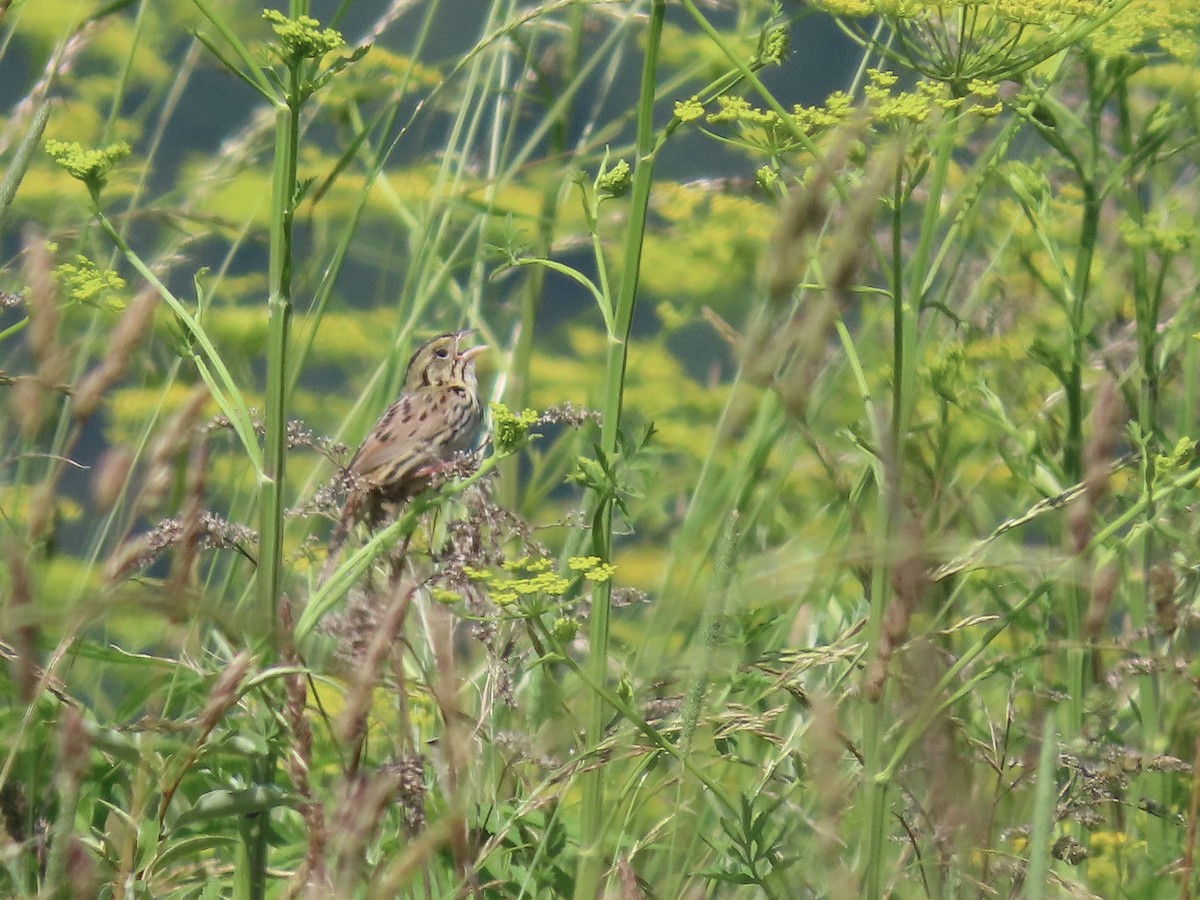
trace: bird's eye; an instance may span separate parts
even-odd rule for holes
[[[436,350],[434,355],[440,359],[448,358],[449,352],[446,348],[442,347]]]

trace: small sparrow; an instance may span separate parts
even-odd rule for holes
[[[465,346],[473,328],[436,336],[419,347],[410,358],[400,396],[376,422],[346,468],[352,484],[339,521],[332,535],[327,559],[319,583],[324,583],[335,567],[351,525],[362,518],[377,525],[386,504],[400,505],[429,486],[433,475],[459,452],[468,448],[478,431],[482,415],[474,362],[487,346]]]

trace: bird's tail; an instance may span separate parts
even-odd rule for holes
[[[317,584],[318,588],[325,584],[336,567],[352,524],[357,520],[362,502],[362,494],[353,491],[347,498],[340,517],[331,536],[327,552],[327,556]]]

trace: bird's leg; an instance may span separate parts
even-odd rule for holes
[[[393,590],[397,589],[405,573],[405,564],[407,560],[407,552],[412,537],[411,533],[406,535],[391,556],[390,564],[389,589]]]

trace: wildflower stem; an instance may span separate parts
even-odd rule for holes
[[[262,504],[260,510],[261,547],[258,589],[260,609],[274,621],[282,577],[282,545],[283,493],[285,485],[285,420],[288,340],[292,310],[291,294],[292,208],[296,185],[296,150],[299,138],[298,71],[294,65],[288,71],[290,100],[276,109],[276,150],[273,178],[269,277],[267,386],[264,417],[265,437]]]
[[[262,458],[247,409],[231,375],[201,324],[160,280],[143,260],[137,255],[100,208],[98,195],[93,195],[94,214],[103,231],[128,263],[151,285],[170,308],[184,328],[188,339],[193,340],[202,352],[193,358],[198,370],[219,408],[228,417],[255,471],[261,470]]]
[[[653,0],[650,10],[639,98],[636,139],[636,160],[633,171],[629,219],[624,250],[624,265],[616,303],[615,326],[608,342],[601,442],[602,451],[610,455],[616,451],[620,422],[629,337],[637,292],[639,270],[655,159],[659,145],[654,131],[653,116],[659,50],[665,14],[665,0]],[[590,900],[598,895],[603,867],[604,769],[599,767],[583,776],[583,815],[575,893],[576,900]],[[590,682],[596,687],[605,685],[608,663],[609,621],[612,582],[607,580],[593,588],[589,637],[589,654],[586,669]],[[600,498],[593,522],[593,553],[606,563],[612,560],[612,497]],[[601,741],[607,700],[594,686],[585,715],[587,745],[595,746]]]
[[[289,335],[292,311],[292,263],[294,210],[297,198],[297,164],[300,111],[309,92],[304,83],[304,61],[297,55],[290,55],[286,65],[286,96],[275,101],[275,134],[270,221],[267,375],[264,417],[264,459],[260,508],[260,551],[256,585],[260,614],[271,623],[279,622],[278,608],[282,579],[283,532],[283,498],[286,482],[286,421]],[[258,899],[265,894],[269,819],[260,816],[246,836],[251,897]],[[276,757],[270,753],[256,760],[256,774],[261,784],[274,781]],[[307,0],[290,0],[289,12],[293,20],[308,14]],[[275,640],[268,649],[268,659],[275,658]]]
[[[1069,295],[1070,356],[1065,387],[1068,418],[1063,450],[1063,473],[1069,483],[1079,482],[1083,475],[1083,376],[1088,328],[1085,318],[1089,296],[1091,269],[1096,246],[1103,195],[1098,186],[1099,178],[1097,167],[1103,152],[1100,146],[1101,115],[1106,101],[1095,59],[1086,58],[1089,90],[1088,106],[1089,140],[1086,147],[1075,160],[1082,205],[1080,225]],[[1079,734],[1083,727],[1088,659],[1082,622],[1087,596],[1081,585],[1068,588],[1069,596],[1066,606],[1067,632],[1067,672],[1069,716],[1068,723],[1069,734]]]
[[[1158,337],[1163,285],[1168,266],[1165,258],[1157,280],[1152,284],[1146,246],[1139,242],[1130,242],[1132,289],[1140,369],[1137,420],[1147,451],[1142,461],[1144,479],[1152,490],[1155,465],[1153,451],[1158,448],[1160,375],[1158,360],[1161,350]],[[1149,659],[1156,651],[1149,626],[1155,615],[1155,569],[1164,553],[1157,541],[1153,525],[1159,514],[1151,491],[1148,500],[1140,546],[1141,589],[1131,592],[1130,619],[1136,634],[1145,635],[1140,641],[1142,653]],[[1162,684],[1152,669],[1140,677],[1138,702],[1145,731],[1144,740],[1148,746],[1157,746],[1162,738]],[[1122,78],[1115,89],[1119,124],[1117,139],[1124,159],[1136,159],[1136,143],[1133,133],[1131,101],[1128,82]],[[1138,229],[1145,226],[1144,199],[1148,180],[1135,169],[1123,183],[1119,196],[1126,213]],[[1146,793],[1153,803],[1169,803],[1169,791],[1160,777]]]

